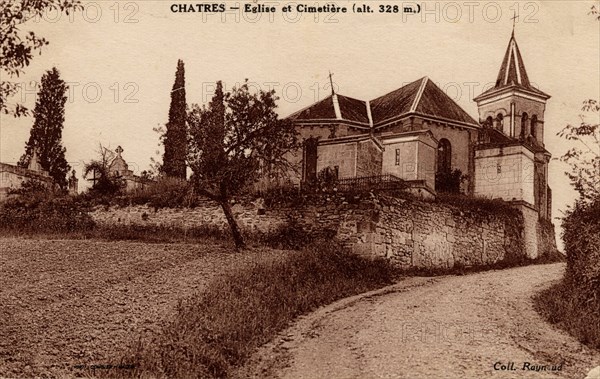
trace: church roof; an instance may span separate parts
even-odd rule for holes
[[[366,101],[364,101],[337,94],[330,96],[303,109],[287,117],[296,121],[334,120],[336,119],[356,122],[364,124],[368,127],[369,121]],[[334,96],[337,98],[337,102],[339,106],[340,117],[337,116],[335,107]]]
[[[385,120],[393,118],[396,116],[409,112],[419,91],[423,78],[422,78],[380,97],[375,99],[370,102],[372,109],[371,108],[374,123],[379,123]]]
[[[368,124],[369,122],[369,118],[367,108],[367,103],[364,101],[340,95],[337,95],[340,109],[341,115],[343,119],[347,119],[353,121],[362,122]]]
[[[495,86],[475,98],[475,101],[488,95],[493,94],[507,88],[516,88],[530,92],[544,98],[549,98],[550,96],[539,90],[532,85],[527,74],[524,63],[513,32],[510,40],[496,80]]]
[[[432,81],[428,77],[424,77],[376,99],[371,102],[372,106],[373,120],[375,126],[380,125],[389,120],[393,119],[413,113],[447,121],[451,121],[478,126],[478,123],[452,99]]]
[[[465,111],[451,98],[447,94],[428,78],[424,78],[425,85],[419,96],[415,101],[416,106],[414,106],[415,111],[420,114],[432,116],[436,118],[462,122],[462,123],[471,124],[478,126],[478,122],[474,119]]]
[[[287,118],[295,120],[315,120],[332,119],[336,119],[336,116],[332,96],[326,98],[294,113]]]
[[[370,111],[374,128],[383,125],[389,121],[402,118],[412,114],[431,117],[443,121],[459,123],[477,127],[478,123],[441,89],[426,76],[387,94],[368,102],[336,94],[322,100],[287,117],[295,121],[340,120],[345,120],[369,126],[369,111]],[[339,118],[337,114],[335,97],[339,106]]]

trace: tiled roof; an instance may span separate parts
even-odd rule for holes
[[[337,98],[340,114],[339,120],[353,121],[364,124],[368,127],[369,121],[366,101],[364,101],[336,94],[328,97],[320,101],[289,116],[287,118],[297,121],[325,120],[332,119],[338,119],[335,108],[333,96]]]
[[[330,96],[305,108],[289,116],[288,118],[294,120],[306,120],[329,119],[336,119],[336,115],[333,103],[332,96]]]
[[[451,98],[442,90],[430,80],[425,77],[426,83],[420,97],[417,101],[415,109],[417,113],[428,115],[438,118],[462,122],[464,123],[478,125],[478,122],[475,120],[467,113]]]
[[[370,101],[373,121],[376,125],[379,122],[392,118],[400,114],[407,113],[410,111],[422,82],[423,78],[406,85],[394,91]]]
[[[339,119],[369,125],[368,107],[370,107],[373,124],[376,127],[383,124],[389,120],[397,119],[410,114],[417,114],[447,121],[478,126],[477,122],[470,116],[453,100],[428,78],[424,77],[387,94],[368,102],[336,94],[339,107]],[[296,121],[304,121],[330,119],[337,119],[333,95],[322,100],[287,117]]]
[[[360,100],[340,95],[337,95],[342,119],[347,120],[355,121],[369,124],[369,119],[367,109],[367,105],[365,101]]]

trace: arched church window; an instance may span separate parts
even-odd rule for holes
[[[503,130],[503,117],[502,113],[499,113],[496,118],[496,125],[497,129],[502,130]]]
[[[448,173],[451,171],[451,165],[452,149],[450,141],[444,138],[439,141],[438,148],[437,156],[438,160],[438,171]]]
[[[527,129],[528,115],[525,111],[522,115],[521,120],[521,130],[520,135],[522,139],[526,137],[528,134]]]
[[[530,135],[536,138],[537,130],[537,124],[538,122],[537,115],[533,115],[531,119],[531,124]]]

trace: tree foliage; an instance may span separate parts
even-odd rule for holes
[[[0,4],[0,64],[3,73],[0,85],[0,113],[11,114],[17,117],[27,114],[27,110],[21,103],[10,107],[7,102],[10,97],[16,94],[19,88],[17,83],[4,79],[18,77],[30,63],[36,50],[41,53],[41,48],[49,44],[47,40],[30,31],[26,33],[21,31],[21,26],[34,18],[41,18],[46,11],[53,8],[66,14],[83,8],[79,0],[3,0]]]
[[[598,101],[589,99],[584,102],[582,109],[587,115],[580,115],[581,121],[579,125],[568,125],[560,131],[557,135],[575,143],[575,146],[570,149],[561,157],[561,161],[566,162],[570,167],[570,171],[565,173],[570,178],[571,183],[579,194],[580,200],[583,204],[588,204],[600,198],[600,124],[599,116],[600,106]],[[590,123],[588,120],[590,115],[593,119]]]
[[[92,187],[90,188],[90,192],[101,196],[111,196],[119,193],[125,185],[121,179],[110,175],[110,163],[115,158],[115,154],[100,143],[99,147],[97,159],[90,162],[85,165],[83,175],[87,179],[91,174]]]
[[[65,158],[66,149],[62,145],[62,133],[64,118],[64,107],[67,99],[66,94],[68,87],[60,77],[59,71],[55,67],[43,75],[33,114],[35,120],[30,132],[30,136],[25,148],[25,153],[20,159],[19,164],[22,168],[28,166],[35,150],[41,167],[48,172],[58,186],[63,189],[67,187],[67,175],[70,168]]]
[[[460,169],[456,169],[452,171],[441,171],[436,173],[435,180],[435,188],[437,192],[459,194],[461,191],[461,185],[467,178]]]
[[[268,176],[275,172],[285,170],[290,166],[285,156],[298,146],[296,134],[292,124],[286,120],[280,120],[275,110],[277,98],[274,91],[251,93],[247,82],[228,93],[224,93],[222,84],[219,80],[211,102],[206,106],[193,105],[188,117],[190,129],[189,160],[193,174],[191,180],[198,194],[204,195],[220,204],[229,223],[236,246],[243,247],[244,241],[230,207],[231,197],[242,192],[262,176]]]
[[[172,177],[186,180],[187,129],[186,131],[186,116],[187,118],[185,83],[185,72],[183,60],[179,60],[177,66],[176,77],[171,94],[171,103],[169,113],[169,118],[163,140],[164,146],[164,153],[162,169],[164,173],[167,177]]]

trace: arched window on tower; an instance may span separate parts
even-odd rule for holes
[[[451,142],[447,139],[444,138],[439,141],[437,154],[438,164],[438,172],[449,173],[451,172],[452,164],[451,166],[452,151]]]
[[[525,111],[522,115],[521,120],[521,126],[520,139],[523,140],[528,134],[527,128],[528,126],[528,115]]]
[[[496,128],[501,131],[503,131],[503,117],[502,113],[499,113],[496,118]]]
[[[531,119],[531,123],[530,134],[534,139],[537,139],[537,127],[538,122],[537,115],[533,115]]]
[[[492,116],[488,116],[485,122],[485,125],[483,126],[493,128],[493,120]]]

